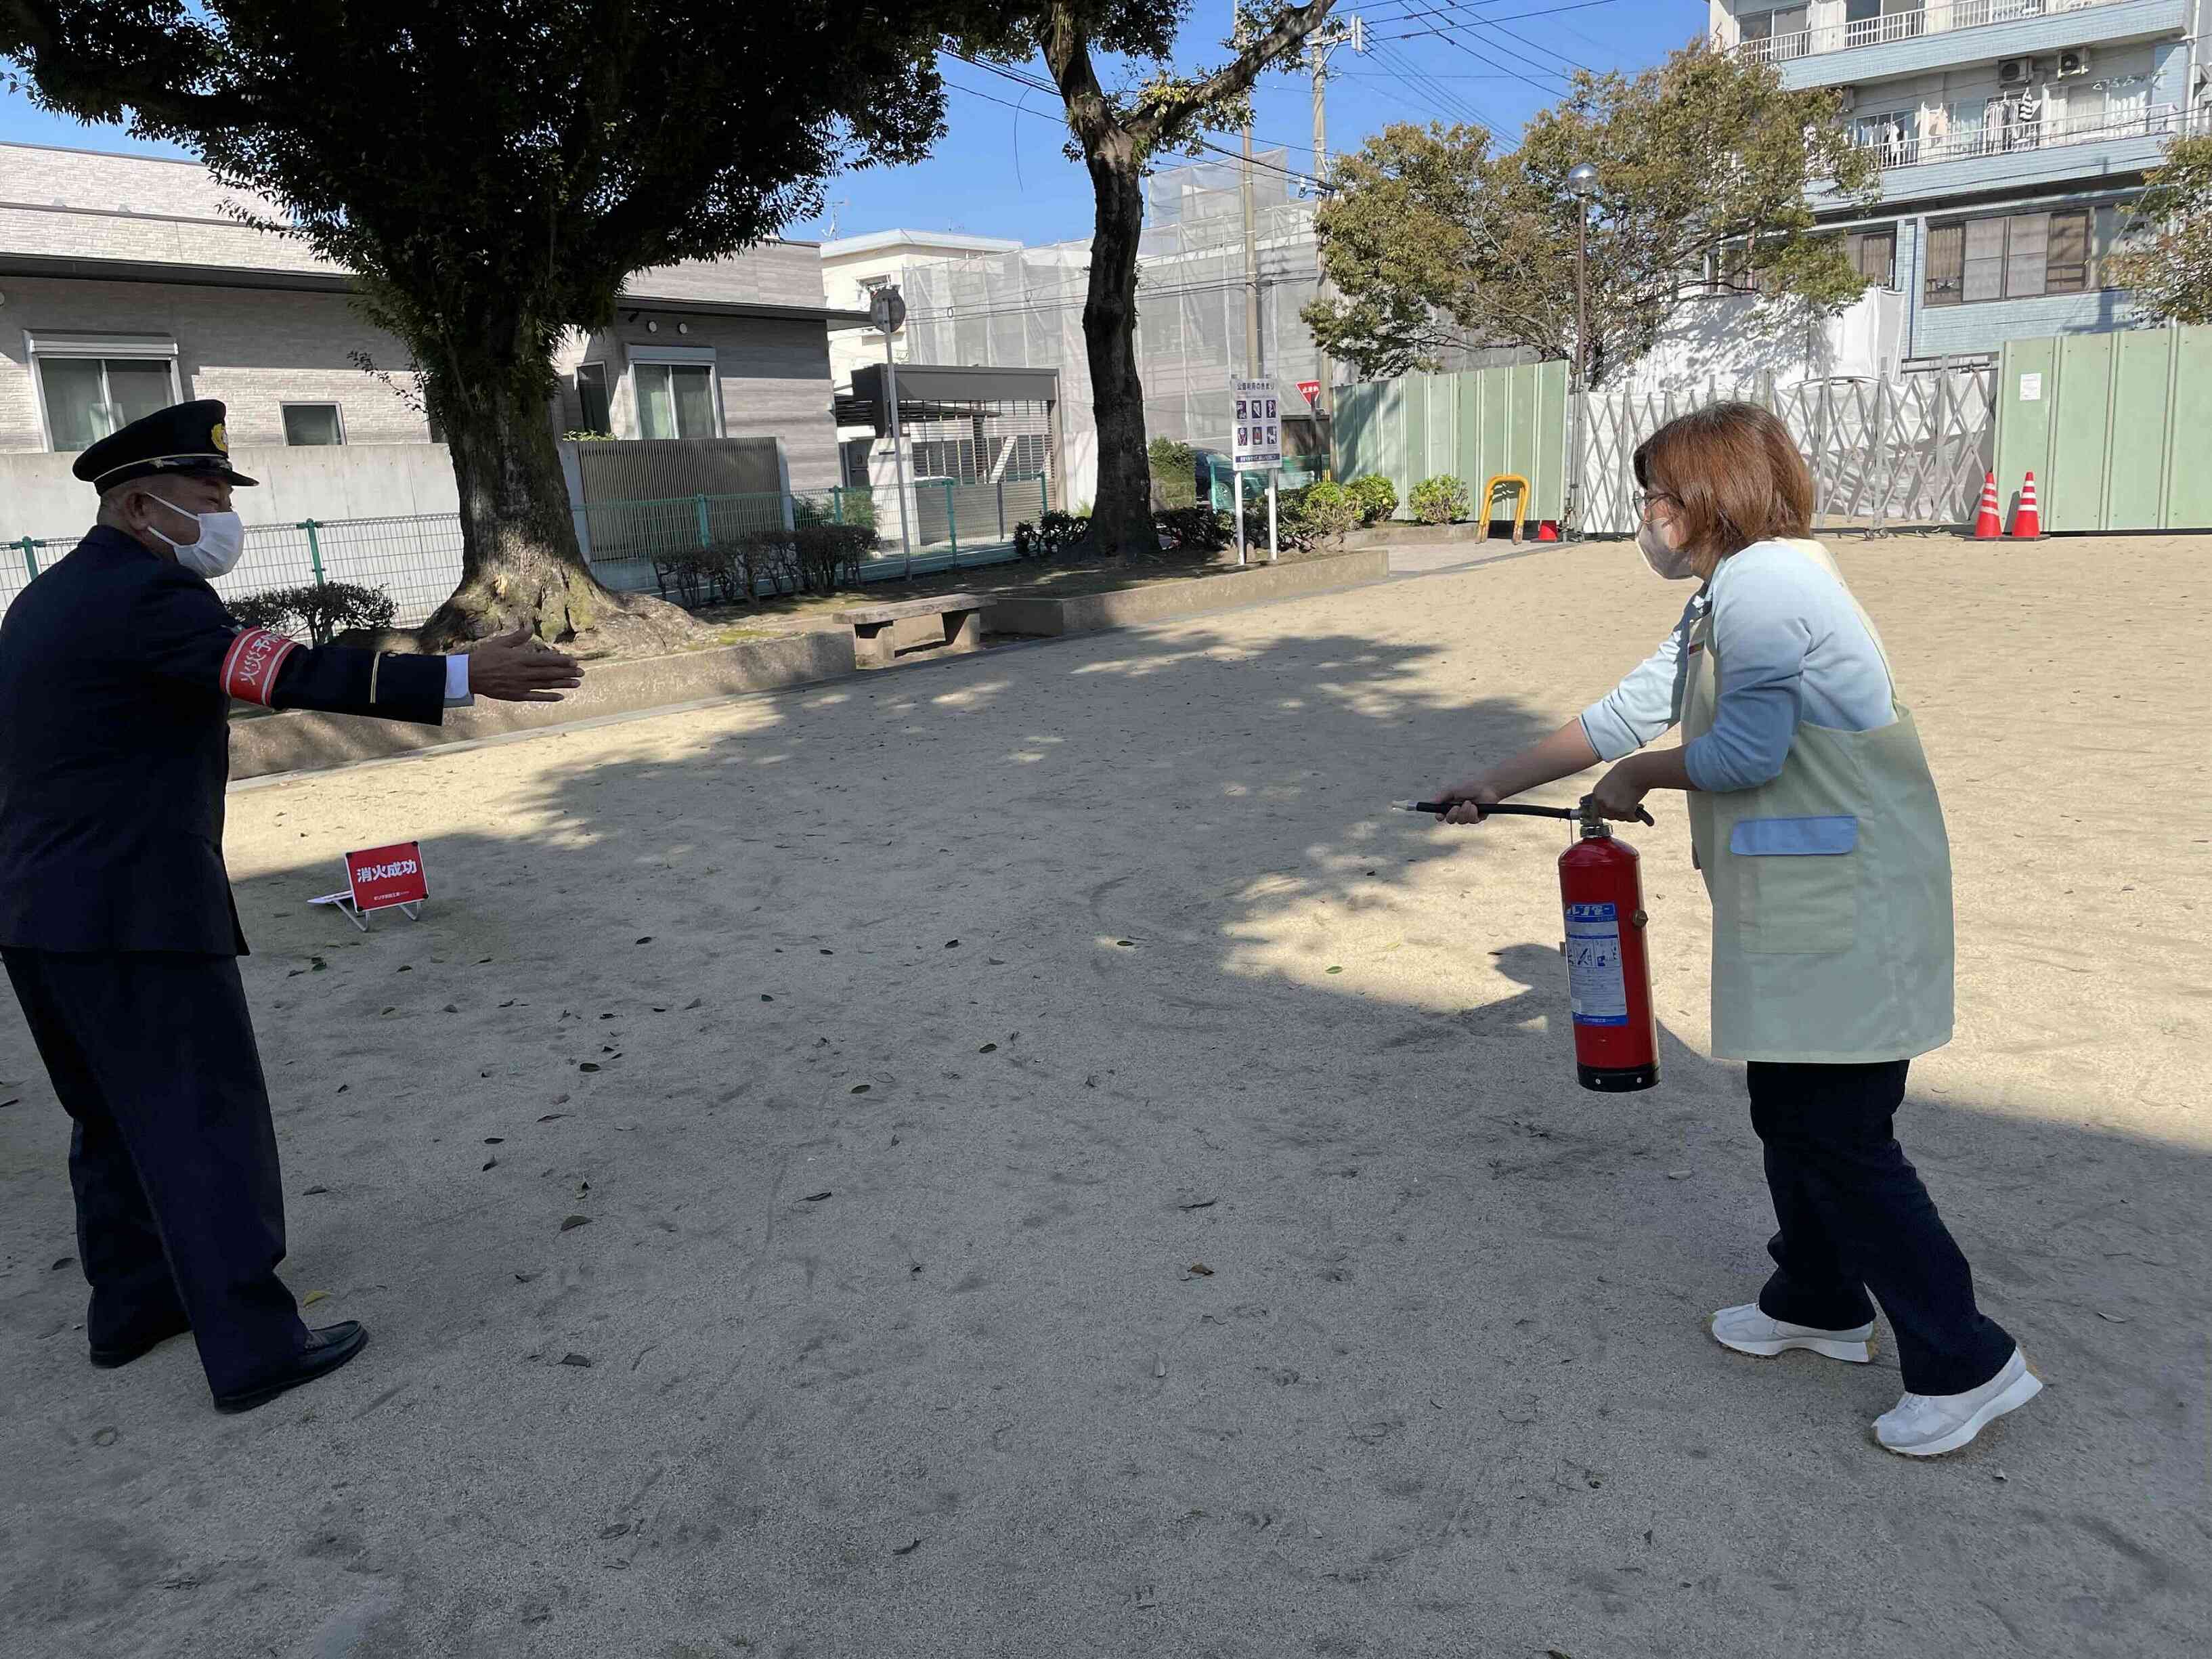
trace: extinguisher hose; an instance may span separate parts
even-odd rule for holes
[[[1512,803],[1496,803],[1478,806],[1478,820],[1498,815],[1520,816],[1574,821],[1581,819],[1583,813],[1579,808],[1552,807]],[[1416,801],[1405,810],[1440,816],[1465,803],[1462,801]],[[1648,826],[1656,822],[1640,806],[1638,810],[1638,819]]]

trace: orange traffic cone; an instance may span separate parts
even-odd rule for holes
[[[1557,542],[1559,538],[1556,521],[1544,520],[1540,522],[1535,539],[1540,542]]]
[[[2039,506],[2033,472],[2030,471],[2027,474],[2010,532],[2014,539],[2039,539],[2041,536]]]
[[[1974,539],[2000,539],[2003,534],[1994,471],[1987,473],[1972,532]]]

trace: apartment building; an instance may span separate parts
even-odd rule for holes
[[[2212,13],[2212,0],[1710,0],[1714,44],[1778,64],[1786,86],[1840,88],[1850,135],[1881,161],[1881,198],[1870,210],[1827,197],[1813,204],[1845,237],[1862,272],[1905,295],[1907,360],[1991,352],[2009,339],[2128,326],[2128,295],[2110,283],[2109,258],[2128,224],[2127,205],[2173,136],[2212,131],[2202,29]]]

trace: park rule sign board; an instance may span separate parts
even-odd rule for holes
[[[1233,466],[1238,471],[1276,469],[1281,463],[1281,420],[1277,387],[1272,380],[1234,381]]]

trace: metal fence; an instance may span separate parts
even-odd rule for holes
[[[1940,366],[1892,379],[1808,381],[1778,389],[1771,379],[1644,394],[1595,394],[1586,399],[1583,528],[1589,534],[1630,534],[1638,525],[1632,458],[1637,447],[1669,420],[1725,398],[1757,403],[1772,410],[1787,425],[1814,472],[1815,523],[1834,527],[1914,524],[1954,526],[1971,520],[1993,450],[1995,374],[1988,366]]]
[[[864,582],[1011,560],[1015,526],[1040,518],[1049,501],[1048,480],[1038,476],[969,485],[935,480],[914,487],[922,523],[911,556],[898,553],[895,500],[886,519],[869,488],[842,488],[805,495],[760,493],[586,503],[575,509],[580,543],[598,580],[617,591],[662,591],[655,562],[683,550],[711,546],[751,532],[811,522],[872,526],[879,550],[859,571]],[[395,626],[412,627],[427,619],[459,583],[463,538],[458,514],[437,514],[249,526],[240,564],[212,585],[227,602],[284,587],[344,582],[380,589],[395,601]],[[68,554],[80,538],[24,537],[0,544],[0,611],[45,568]]]

